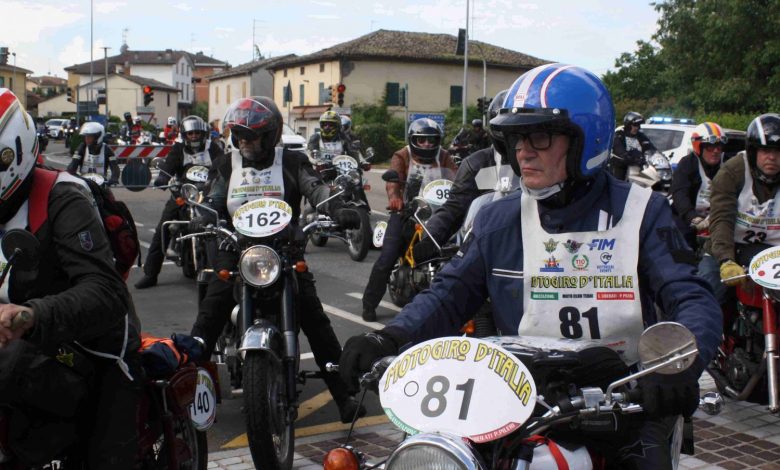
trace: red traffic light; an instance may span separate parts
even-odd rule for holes
[[[144,86],[143,91],[143,93],[148,94],[152,92],[152,91],[151,87],[147,85],[148,86]]]
[[[344,92],[346,89],[345,85],[343,84],[339,84],[337,87],[337,92],[340,93],[344,93]]]

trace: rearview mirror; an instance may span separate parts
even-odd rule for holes
[[[38,266],[40,244],[37,238],[28,231],[20,229],[12,229],[5,234],[0,242],[0,248],[8,263],[16,269],[26,271],[33,270]]]
[[[640,337],[638,348],[639,357],[643,368],[647,369],[673,358],[697,351],[696,338],[685,326],[675,322],[661,322],[647,328]],[[681,358],[664,367],[655,370],[656,373],[667,375],[676,374],[688,369],[694,362],[698,354],[694,353],[685,358]]]
[[[365,160],[367,161],[373,159],[375,155],[375,149],[374,151],[373,147],[369,147],[366,149],[365,156]]]

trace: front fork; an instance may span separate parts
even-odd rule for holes
[[[774,413],[780,411],[780,401],[778,398],[777,356],[777,329],[776,314],[773,302],[768,295],[764,294],[763,299],[763,329],[765,341],[765,355],[767,363],[767,375],[769,402],[769,412]]]

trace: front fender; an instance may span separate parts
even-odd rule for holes
[[[242,336],[241,343],[239,348],[242,358],[245,356],[246,351],[255,350],[261,350],[270,352],[277,360],[281,360],[281,354],[283,347],[283,337],[277,326],[266,320],[260,319],[250,326]]]

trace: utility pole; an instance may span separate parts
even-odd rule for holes
[[[105,101],[105,111],[107,123],[108,125],[108,119],[110,115],[109,113],[108,90],[108,69],[107,54],[107,50],[111,48],[104,46],[104,79]]]
[[[92,101],[92,87],[94,78],[93,77],[93,0],[90,0],[90,73],[89,96],[89,101]]]
[[[19,85],[15,82],[17,82],[16,75],[16,52],[12,52],[11,54],[13,57],[13,66],[12,77],[11,82],[12,80],[11,87],[11,91],[14,92],[14,85]],[[25,86],[26,88],[26,83]]]
[[[465,127],[467,116],[467,97],[468,75],[468,41],[469,19],[469,0],[466,0],[466,22],[465,37],[464,60],[464,76],[463,80],[462,103],[462,126]]]

